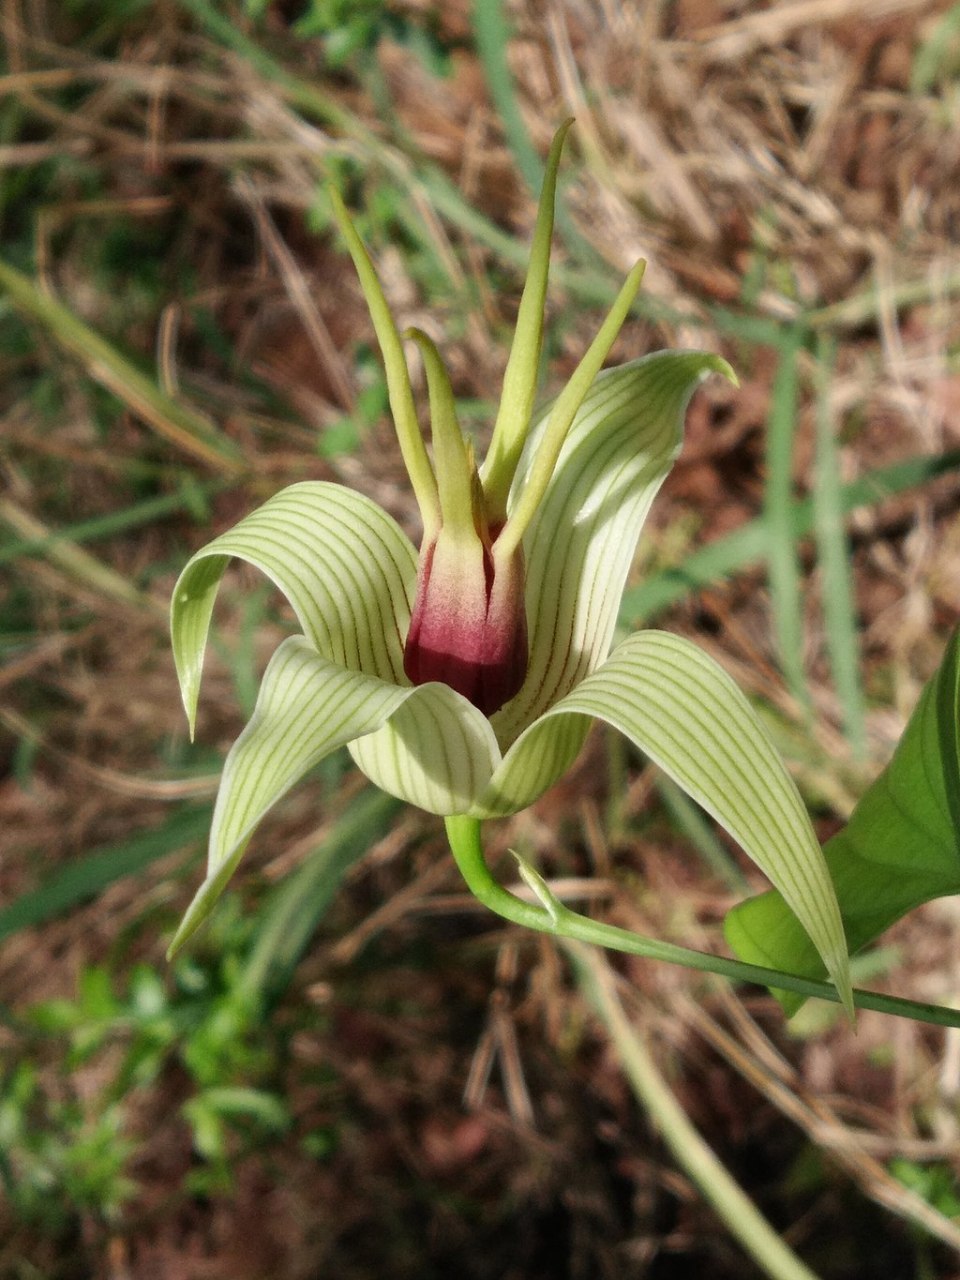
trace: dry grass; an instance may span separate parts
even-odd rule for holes
[[[227,593],[202,705],[202,751],[185,746],[161,607],[186,554],[278,486],[304,477],[341,479],[370,493],[412,530],[416,520],[387,423],[370,405],[371,364],[354,358],[371,333],[357,288],[325,225],[320,184],[336,168],[364,215],[397,319],[441,336],[459,396],[486,403],[501,374],[519,277],[502,234],[524,241],[534,208],[491,100],[466,1],[395,0],[392,25],[364,62],[325,71],[319,45],[291,33],[287,5],[270,5],[255,41],[275,62],[260,63],[171,0],[139,13],[8,1],[1,7],[8,71],[0,81],[7,258],[129,359],[156,367],[161,399],[146,405],[126,378],[43,322],[0,316],[2,528],[21,541],[168,497],[170,510],[94,538],[31,546],[1,567],[0,596],[8,620],[0,677],[0,891],[11,902],[88,852],[160,825],[174,806],[202,794],[243,717],[238,699],[284,625],[268,601],[248,605],[249,578]],[[518,116],[541,156],[559,119],[576,115],[552,308],[552,379],[559,381],[595,328],[598,302],[639,255],[647,258],[646,309],[623,331],[618,357],[678,343],[722,349],[742,374],[741,391],[710,387],[691,410],[686,450],[655,510],[644,566],[668,564],[760,513],[775,345],[760,330],[799,316],[837,344],[829,395],[845,481],[888,462],[959,446],[960,152],[954,46],[916,83],[951,5],[923,0],[789,0],[762,7],[711,0],[517,0],[507,52]],[[353,873],[274,1016],[272,1082],[292,1100],[289,1139],[238,1155],[234,1188],[194,1197],[182,1181],[197,1164],[180,1110],[190,1081],[176,1061],[130,1100],[137,1194],[113,1220],[84,1208],[47,1233],[1,1207],[0,1275],[115,1278],[372,1276],[567,1277],[742,1275],[742,1260],[663,1156],[551,946],[500,929],[462,896],[431,821],[406,816]],[[829,1020],[785,1032],[767,998],[740,999],[694,975],[635,963],[624,968],[640,998],[634,1011],[698,1124],[823,1277],[959,1273],[956,1224],[889,1174],[892,1159],[956,1169],[958,1044],[948,1035],[864,1016],[858,1037]],[[852,517],[853,559],[864,682],[871,699],[866,760],[853,759],[826,659],[817,564],[804,559],[804,654],[815,720],[784,689],[764,578],[756,571],[721,580],[673,610],[666,625],[698,635],[766,705],[827,833],[888,755],[960,609],[958,481],[947,477]],[[596,739],[567,783],[491,839],[530,847],[550,874],[585,880],[615,918],[654,935],[714,947],[729,898],[660,812],[651,778]],[[16,1020],[41,999],[71,996],[86,966],[161,965],[165,934],[197,878],[191,843],[70,912],[6,939],[0,957],[0,993],[12,1019],[0,1034],[10,1062],[31,1054],[48,1085],[63,1061],[19,1031]],[[252,848],[243,896],[252,906],[335,822],[357,789],[352,778],[284,804]],[[897,926],[895,986],[932,1000],[955,997],[960,921],[941,903]],[[795,444],[795,491],[810,489],[817,369],[804,363]],[[315,441],[350,414],[371,417],[353,450],[324,457]],[[66,1097],[99,1097],[91,1066],[55,1086]],[[334,1152],[315,1159],[299,1141],[314,1131],[337,1132]],[[923,1224],[939,1244],[918,1246],[900,1219]]]

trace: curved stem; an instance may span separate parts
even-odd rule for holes
[[[483,857],[480,820],[459,815],[444,819],[452,853],[469,888],[476,898],[498,915],[536,931],[720,975],[728,978],[841,1003],[839,994],[833,984],[656,940],[580,915],[555,899],[539,876],[521,860],[521,870],[543,905],[526,902],[497,883]],[[915,1001],[854,988],[854,1005],[861,1007],[936,1025],[960,1028],[960,1010]]]
[[[618,1053],[620,1062],[638,1100],[643,1104],[679,1167],[683,1170],[714,1209],[726,1228],[771,1280],[817,1280],[816,1276],[794,1253],[757,1208],[697,1130],[663,1078],[647,1045],[631,1024],[615,990],[615,976],[605,958],[577,943],[566,943],[583,992],[605,1026]]]

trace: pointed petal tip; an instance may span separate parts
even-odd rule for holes
[[[630,291],[631,305],[633,299],[639,291],[643,281],[647,265],[646,259],[638,259],[628,273],[621,291],[624,292],[629,289]]]
[[[188,916],[184,918],[180,923],[165,953],[165,958],[168,964],[178,955],[195,930],[195,926],[187,927]]]
[[[828,970],[836,986],[841,1005],[848,1023],[852,1029],[857,1030],[857,1016],[849,970],[849,957],[845,951],[829,959]]]
[[[714,355],[711,361],[711,367],[707,372],[714,372],[721,375],[737,389],[740,385],[739,377],[727,360],[720,356]]]
[[[740,380],[735,370],[725,358],[717,354],[705,352],[689,352],[699,357],[699,367],[696,378],[696,383],[702,382],[714,374],[720,375],[735,388],[740,388]]]
[[[194,935],[210,914],[210,906],[200,913],[195,910],[199,892],[188,908],[184,916],[181,920],[165,953],[165,959],[169,963],[179,954]]]
[[[199,692],[199,687],[188,687],[184,684],[181,689],[181,696],[188,727],[190,743],[193,743],[195,739],[198,710]]]

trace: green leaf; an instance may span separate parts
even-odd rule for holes
[[[305,634],[319,654],[351,670],[393,681],[404,679],[402,657],[417,569],[417,552],[392,518],[371,500],[343,486],[322,482],[304,482],[286,488],[193,556],[183,571],[174,590],[171,608],[171,636],[181,691],[192,734],[194,730],[203,658],[212,611],[222,576],[231,556],[248,561],[268,576],[289,600]]]
[[[365,754],[360,743],[354,744],[354,757],[380,787],[408,802],[439,815],[468,810],[501,759],[491,727],[483,715],[446,685],[400,686],[341,666],[318,653],[304,637],[292,636],[280,645],[267,667],[253,716],[227,756],[212,821],[206,880],[190,906],[170,948],[176,951],[209,913],[235,869],[254,830],[268,809],[325,756],[352,740],[373,734],[373,746]]]
[[[837,902],[823,856],[802,800],[759,719],[733,681],[708,655],[683,638],[656,631],[645,631],[626,638],[614,651],[606,663],[557,704],[513,745],[482,801],[495,802],[500,787],[513,789],[512,804],[520,778],[539,784],[539,762],[554,748],[553,739],[571,731],[564,721],[595,716],[623,733],[725,828],[772,881],[812,939],[847,1008],[852,1009],[847,951]]]
[[[858,627],[852,553],[843,520],[840,454],[831,396],[835,383],[836,343],[818,334],[816,346],[816,455],[813,503],[814,523],[822,583],[822,606],[826,647],[835,688],[842,708],[845,733],[856,759],[862,760],[866,753],[866,732],[863,695],[860,674]]]
[[[523,689],[493,720],[500,741],[506,745],[605,659],[612,642],[622,592],[635,555],[637,541],[653,500],[680,449],[685,409],[696,386],[712,371],[735,378],[727,363],[718,357],[696,352],[661,352],[600,374],[586,395],[570,429],[547,493],[523,541],[527,570],[526,604],[530,641],[530,663]],[[545,413],[529,437],[512,492],[521,493],[549,416]]]
[[[913,908],[932,899],[960,892],[960,630],[954,633],[939,670],[925,688],[890,763],[862,797],[847,825],[827,843],[823,852],[834,883],[851,951],[855,953]],[[731,947],[743,960],[817,977],[823,972],[818,958],[777,893],[767,893],[737,906],[726,918],[725,931]],[[800,997],[781,997],[790,1013],[800,1006]]]

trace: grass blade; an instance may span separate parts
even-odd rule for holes
[[[473,7],[473,33],[489,92],[502,121],[507,138],[518,168],[531,191],[537,194],[543,179],[544,166],[530,136],[518,105],[513,78],[508,65],[506,52],[510,31],[503,8],[502,0],[475,0]]]
[[[119,879],[141,871],[158,858],[204,840],[210,824],[212,805],[180,809],[158,827],[136,835],[120,843],[92,851],[58,869],[37,888],[23,895],[0,911],[0,941],[26,928],[39,925],[81,903],[94,898]]]
[[[866,734],[863,693],[859,673],[859,651],[854,590],[849,547],[843,524],[839,459],[829,398],[830,384],[835,361],[835,345],[832,339],[820,336],[817,342],[817,400],[816,455],[813,500],[814,529],[822,575],[822,601],[827,649],[836,692],[841,703],[845,733],[856,758],[862,760],[866,754]]]
[[[803,665],[803,627],[801,577],[795,537],[790,516],[793,497],[793,449],[797,411],[797,362],[805,340],[805,330],[798,325],[786,330],[781,338],[779,363],[772,390],[766,453],[767,474],[764,507],[764,520],[769,541],[767,555],[771,604],[782,669],[791,692],[808,708],[810,701]]]
[[[140,590],[114,569],[69,540],[60,532],[51,532],[41,521],[8,498],[0,497],[0,523],[14,530],[24,541],[14,544],[14,552],[23,550],[24,542],[43,547],[47,559],[74,580],[94,590],[105,598],[166,616],[166,609],[159,601]],[[0,562],[10,558],[10,551],[0,551]]]
[[[145,374],[108,342],[59,302],[49,297],[30,279],[5,263],[0,262],[0,289],[5,290],[16,308],[42,325],[58,344],[81,361],[90,377],[113,393],[134,413],[163,437],[185,452],[212,465],[225,474],[238,475],[245,467],[238,449],[205,418],[169,397]]]
[[[276,889],[263,911],[264,917],[237,988],[253,1001],[273,1003],[286,988],[319,923],[348,871],[384,833],[402,806],[400,802],[373,788],[368,788],[357,797],[334,828],[311,852],[301,866]]]
[[[621,1066],[638,1101],[643,1105],[684,1174],[691,1180],[753,1262],[772,1280],[818,1280],[761,1213],[703,1138],[664,1079],[639,1031],[632,1025],[617,993],[617,975],[606,959],[576,942],[565,945],[574,965],[580,989],[611,1038]]]
[[[0,519],[5,511],[13,517],[7,523],[21,532],[21,538],[0,548],[0,565],[29,555],[48,554],[56,547],[65,544],[75,545],[109,537],[153,522],[183,510],[193,511],[197,502],[222,490],[222,484],[196,485],[190,492],[183,487],[176,492],[159,495],[126,508],[41,533],[42,526],[36,521],[36,533],[27,532],[34,518],[19,508],[0,501]]]
[[[640,585],[625,591],[620,614],[620,624],[631,628],[650,620],[695,591],[762,561],[768,550],[768,535],[765,519],[758,518],[691,554],[678,566],[663,570]],[[845,514],[861,507],[877,504],[885,499],[927,482],[950,471],[960,469],[960,448],[932,456],[920,456],[873,470],[840,488],[840,511]],[[789,515],[793,537],[797,539],[809,534],[813,527],[813,503],[810,498],[790,503]]]

